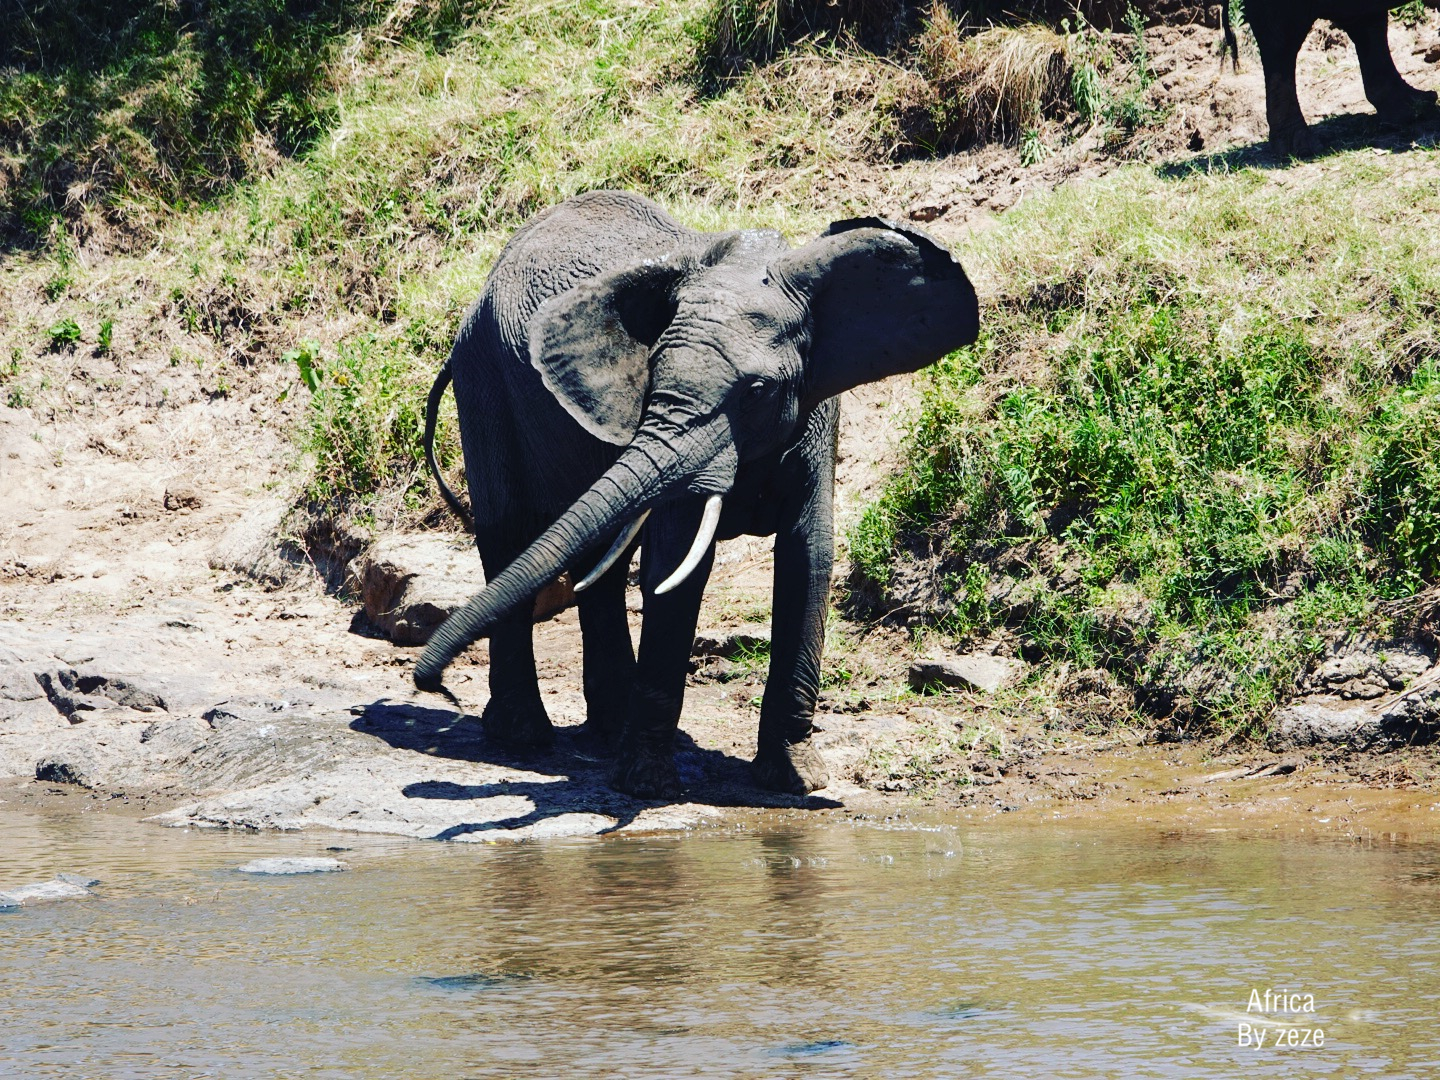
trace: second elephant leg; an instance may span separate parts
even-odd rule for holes
[[[613,783],[618,790],[642,798],[668,798],[679,794],[680,786],[674,760],[674,741],[679,722],[701,600],[713,562],[713,542],[701,562],[683,582],[662,596],[653,591],[679,564],[699,523],[699,503],[692,513],[676,513],[671,521],[649,525],[642,548],[641,579],[644,598],[644,614],[634,685],[619,748]]]
[[[1394,124],[1406,124],[1436,105],[1436,94],[1411,87],[1396,70],[1388,39],[1388,13],[1382,11],[1346,22],[1340,26],[1351,38],[1356,48],[1367,98],[1375,107],[1381,119]]]
[[[1313,154],[1318,148],[1318,140],[1307,125],[1299,104],[1296,83],[1296,67],[1299,51],[1314,19],[1288,15],[1288,8],[1276,12],[1259,5],[1251,5],[1258,9],[1250,16],[1251,27],[1261,54],[1266,86],[1266,107],[1270,144],[1278,153],[1305,156]]]
[[[627,551],[612,568],[579,597],[579,613],[583,642],[583,677],[586,712],[585,730],[593,733],[607,743],[614,743],[621,736],[634,685],[636,663],[626,611],[626,584],[631,553]]]
[[[495,625],[491,632],[489,645],[490,657],[489,687],[491,696],[480,721],[488,737],[500,745],[516,748],[548,747],[553,741],[553,728],[541,700],[535,666],[531,603],[522,604],[518,614],[513,613]]]

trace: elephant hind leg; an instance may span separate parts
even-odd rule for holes
[[[1399,125],[1409,123],[1435,109],[1437,102],[1435,93],[1418,89],[1406,82],[1395,67],[1388,40],[1388,13],[1381,11],[1370,16],[1346,22],[1340,26],[1350,36],[1356,47],[1367,97],[1383,121]]]
[[[583,679],[586,704],[586,720],[583,729],[610,746],[618,741],[622,733],[634,683],[636,663],[626,611],[626,584],[631,557],[635,544],[609,570],[579,597],[578,604],[583,643]]]
[[[1304,157],[1313,155],[1319,148],[1319,141],[1307,124],[1299,104],[1296,82],[1296,66],[1299,52],[1314,19],[1286,17],[1285,13],[1259,9],[1250,16],[1251,28],[1260,51],[1265,76],[1267,117],[1271,147],[1279,154]]]
[[[518,615],[508,616],[493,628],[490,638],[490,698],[481,717],[481,723],[488,739],[500,746],[515,749],[546,748],[553,744],[554,730],[541,699],[535,665],[533,642],[533,627],[529,605],[524,605]]]

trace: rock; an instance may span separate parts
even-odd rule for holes
[[[273,718],[291,707],[289,702],[262,699],[248,698],[222,702],[203,713],[202,719],[213,729],[222,729],[234,723],[251,724],[260,723]]]
[[[74,754],[63,757],[50,757],[40,760],[36,766],[34,776],[37,781],[74,785],[89,788],[96,786],[91,774],[84,761],[78,760]]]
[[[17,702],[32,701],[46,696],[33,671],[21,662],[18,656],[9,650],[0,650],[0,699]],[[9,653],[12,660],[4,654]]]
[[[86,719],[85,714],[113,707],[113,703],[78,691],[76,675],[73,669],[57,669],[35,673],[35,679],[53,706],[73,724],[80,723]]]
[[[379,541],[350,565],[350,582],[363,600],[366,616],[393,641],[400,644],[421,644],[427,641],[434,629],[484,587],[485,580],[478,556],[469,540],[458,541],[437,535],[397,535]],[[542,590],[535,603],[536,621],[552,616],[574,603],[573,589],[566,577]]]
[[[56,880],[65,883],[87,889],[95,887],[101,884],[100,879],[78,874],[64,872],[56,875]]]
[[[343,871],[349,867],[338,859],[321,857],[278,857],[254,860],[237,868],[237,872],[260,875],[289,875]]]
[[[144,711],[169,711],[165,699],[159,695],[123,678],[101,674],[92,670],[77,671],[71,668],[58,668],[36,673],[35,679],[55,708],[69,719],[72,724],[82,722],[87,712],[106,710],[117,706]]]
[[[768,650],[771,642],[771,633],[768,627],[760,625],[747,625],[731,630],[714,629],[698,631],[692,649],[692,656],[716,656],[730,658],[746,654],[753,654]]]
[[[92,881],[94,880],[76,878],[72,875],[62,875],[49,881],[23,886],[0,893],[0,908],[9,908],[32,905],[82,897],[91,895],[89,888],[76,882],[83,880]]]
[[[912,220],[924,223],[932,222],[941,217],[952,208],[953,203],[947,202],[923,202],[909,208],[906,215]]]
[[[1331,656],[1302,681],[1304,689],[1323,695],[1334,695],[1347,700],[1380,698],[1391,692],[1401,690],[1429,670],[1434,664],[1433,655],[1413,642],[1376,642],[1362,637],[1343,641],[1334,646]]]
[[[1385,750],[1410,745],[1430,744],[1440,739],[1440,686],[1431,686],[1381,702],[1362,703],[1333,697],[1310,698],[1294,702],[1277,712],[1270,744],[1277,749],[1339,744],[1355,750]]]
[[[186,511],[198,509],[203,505],[202,497],[193,488],[177,486],[166,490],[163,497],[163,505],[167,511]]]
[[[1426,745],[1440,740],[1440,685],[1430,684],[1407,691],[1382,707],[1380,718],[1381,731],[1393,742],[1400,745]]]
[[[208,564],[211,569],[228,571],[246,576],[268,586],[280,587],[309,572],[284,554],[283,535],[287,506],[278,500],[265,502],[248,510],[224,532],[209,553]]]
[[[350,565],[351,582],[362,599],[367,618],[393,641],[400,644],[421,644],[428,640],[433,630],[484,586],[485,581],[478,557],[471,544],[433,535],[410,536],[401,534],[380,540]]]
[[[909,670],[909,683],[917,692],[937,686],[988,693],[993,693],[1019,679],[1028,667],[1023,661],[980,653],[973,653],[946,659],[925,659],[913,663]]]
[[[1363,706],[1348,705],[1339,699],[1296,701],[1276,713],[1271,744],[1277,747],[1303,747],[1327,744],[1347,744],[1356,749],[1371,749],[1380,737],[1379,716],[1372,710]]]

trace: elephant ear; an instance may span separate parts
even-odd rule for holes
[[[822,237],[779,258],[770,268],[809,300],[813,329],[805,401],[812,404],[862,384],[920,369],[976,339],[979,329],[977,297],[961,266],[944,247],[922,233],[875,217],[835,222]]]
[[[629,444],[639,424],[650,377],[649,353],[676,311],[675,286],[686,270],[681,260],[666,257],[599,275],[544,301],[529,322],[530,359],[544,383],[576,421],[590,434],[615,445]]]

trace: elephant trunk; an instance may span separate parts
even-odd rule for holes
[[[462,651],[487,634],[498,621],[520,605],[529,603],[537,592],[566,569],[575,559],[663,497],[687,472],[681,456],[661,439],[642,433],[572,506],[497,577],[435,630],[413,673],[415,686],[425,692],[443,692],[443,671]]]

